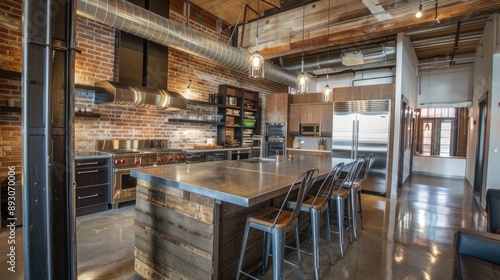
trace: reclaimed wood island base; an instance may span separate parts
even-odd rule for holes
[[[302,171],[311,168],[318,168],[323,178],[334,165],[348,159],[324,159],[316,157],[301,157],[294,160],[278,162],[225,161],[204,163],[192,165],[173,165],[132,171],[131,175],[138,178],[135,216],[135,271],[145,279],[235,279],[244,228],[247,215],[265,205],[281,202],[289,186]],[[256,268],[262,263],[262,234],[251,234],[245,256],[245,266]]]

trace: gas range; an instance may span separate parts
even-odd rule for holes
[[[130,175],[130,170],[173,164],[185,163],[186,157],[185,150],[165,148],[167,140],[96,140],[96,150],[108,154],[112,155],[112,167],[113,173],[112,207],[117,208],[119,203],[135,200],[136,193],[137,179]]]
[[[164,140],[98,140],[96,143],[96,147],[98,151],[112,155],[113,159],[113,168],[129,168],[146,167],[170,164],[185,163],[186,155],[185,151],[178,149],[165,148]]]
[[[185,151],[174,149],[138,149],[134,150],[119,150],[115,151],[111,150],[102,150],[101,152],[107,153],[113,156],[113,168],[142,167],[158,166],[159,165],[172,164],[185,163],[186,155]]]

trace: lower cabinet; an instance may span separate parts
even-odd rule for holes
[[[94,158],[90,159],[80,159],[76,160],[75,170],[76,192],[75,196],[76,212],[76,216],[80,216],[97,212],[108,210],[110,199],[110,181],[111,177],[109,165],[109,158]]]

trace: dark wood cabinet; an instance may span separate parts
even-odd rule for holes
[[[288,93],[278,93],[276,94],[270,94],[266,95],[266,123],[288,123],[288,119],[289,95]]]
[[[75,192],[76,216],[84,215],[102,211],[108,210],[108,205],[110,201],[110,188],[111,174],[109,158],[93,158],[89,159],[76,159],[75,176],[76,188]]]
[[[323,137],[332,135],[333,107],[332,103],[313,103],[311,104],[291,104],[290,107],[289,128],[289,132],[291,136],[298,135],[300,134],[300,123],[317,123],[321,125],[321,136]]]

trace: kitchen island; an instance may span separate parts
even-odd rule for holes
[[[174,279],[233,279],[236,273],[246,216],[250,213],[266,205],[280,205],[290,185],[302,171],[312,168],[318,168],[321,179],[325,177],[333,166],[348,159],[308,157],[297,157],[292,160],[276,161],[268,159],[264,160],[250,160],[210,162],[191,165],[175,165],[135,170],[131,170],[131,175],[138,178],[135,223],[135,253],[136,257],[135,268],[137,273],[145,279],[159,278]],[[249,240],[245,261],[247,267],[252,268],[259,267],[262,256],[262,234],[251,234]]]

